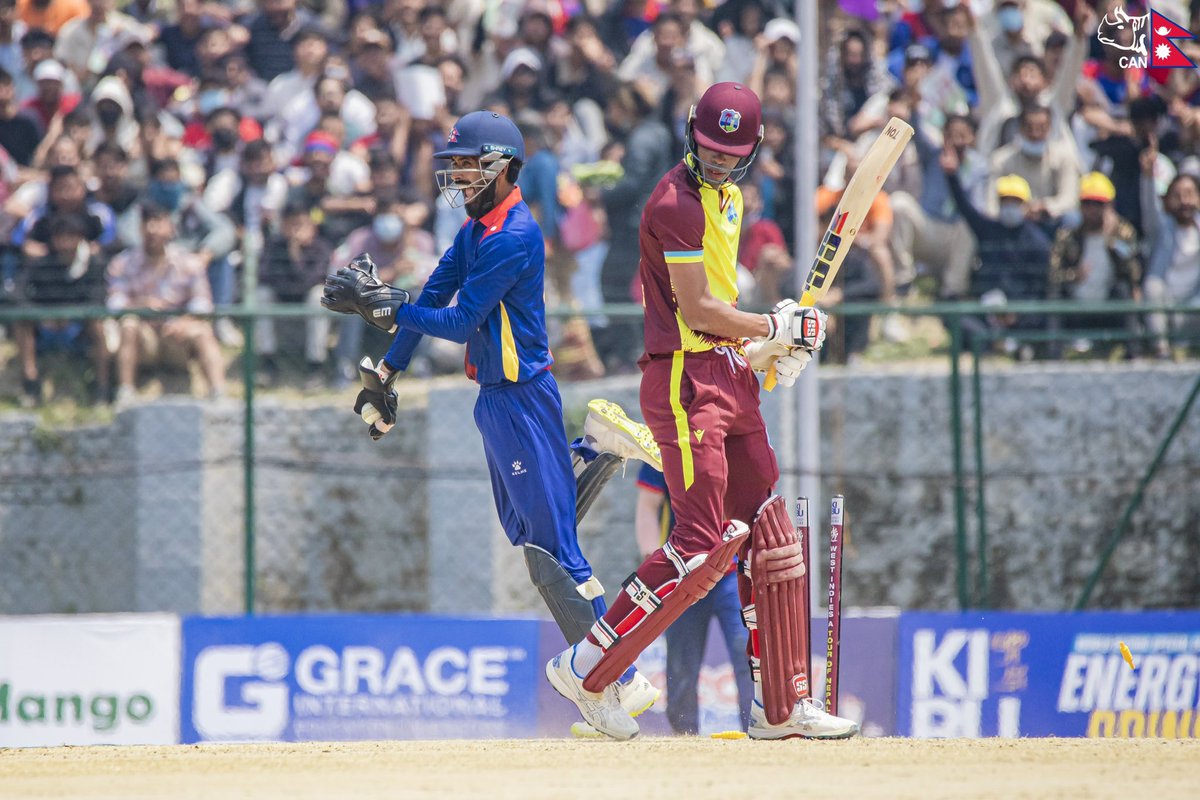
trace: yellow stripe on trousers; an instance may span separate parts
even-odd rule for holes
[[[499,305],[501,316],[501,337],[502,365],[505,378],[515,383],[519,377],[519,362],[517,351],[510,321],[505,305],[502,301]]]
[[[681,404],[680,396],[683,373],[685,352],[681,350],[674,353],[670,381],[670,403],[675,420],[677,435],[677,441],[681,450],[684,487],[685,491],[689,489],[694,480],[694,471],[693,458],[690,442],[690,431],[687,415]]]

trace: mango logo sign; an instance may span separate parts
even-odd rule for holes
[[[41,726],[54,725],[79,728],[86,727],[96,732],[103,733],[114,731],[126,720],[134,724],[144,724],[153,717],[155,710],[150,693],[137,693],[126,696],[103,693],[66,692],[49,694],[39,691],[23,691],[8,681],[0,681],[0,726]]]

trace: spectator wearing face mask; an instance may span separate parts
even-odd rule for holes
[[[134,117],[133,101],[123,81],[115,76],[107,76],[98,82],[90,97],[94,111],[95,121],[91,123],[86,152],[94,152],[102,143],[111,143],[119,146],[135,158],[140,156],[139,126]]]
[[[1045,41],[1052,32],[1068,33],[1071,29],[1071,22],[1063,8],[1056,3],[1045,0],[999,0],[994,6],[995,32],[990,41],[991,49],[1005,74],[1009,73],[1017,59],[1024,56],[1043,57]]]
[[[432,237],[419,227],[423,220],[422,203],[413,199],[394,197],[377,202],[377,212],[370,224],[351,232],[333,254],[332,265],[340,267],[362,252],[370,253],[379,269],[380,278],[385,282],[417,295],[437,263]],[[337,345],[338,376],[342,381],[355,374],[355,365],[363,347],[364,332],[369,329],[357,315],[343,318]],[[370,327],[371,335],[378,337],[376,329]],[[390,336],[379,342],[386,346]]]
[[[256,296],[260,305],[265,307],[278,303],[306,303],[316,312],[305,320],[304,354],[308,369],[310,386],[322,384],[322,373],[328,356],[327,345],[332,319],[328,313],[320,313],[320,299],[323,293],[324,280],[329,271],[333,247],[320,233],[304,205],[293,205],[284,210],[279,233],[268,238],[260,259]],[[274,382],[279,370],[274,358],[278,350],[275,319],[263,317],[256,322],[255,344],[259,355],[263,357],[263,374],[269,382]]]
[[[219,307],[231,305],[234,301],[236,289],[234,266],[229,257],[237,244],[235,231],[229,220],[211,210],[196,192],[182,180],[179,162],[174,159],[160,159],[151,164],[149,181],[145,191],[145,201],[164,209],[170,214],[175,243],[184,247],[205,266],[210,281],[212,301]],[[242,337],[230,320],[224,318],[217,321],[216,331],[223,344],[239,345]]]
[[[1146,301],[1153,304],[1200,306],[1200,180],[1188,173],[1179,174],[1171,182],[1161,201],[1155,190],[1151,156],[1144,153],[1142,187],[1144,233],[1149,249],[1144,290]],[[1155,354],[1161,358],[1170,357],[1171,351],[1168,336],[1168,322],[1175,331],[1193,332],[1200,328],[1200,315],[1177,315],[1169,321],[1166,314],[1150,314],[1147,323],[1155,338]]]
[[[1078,209],[1079,166],[1073,152],[1051,138],[1051,111],[1045,107],[1035,106],[1024,109],[1021,115],[1019,133],[1015,141],[995,151],[989,161],[992,175],[1018,175],[1026,182],[1031,193],[1027,215],[1032,219],[1043,222],[1053,222]],[[997,208],[994,203],[989,206],[989,211]]]
[[[1027,206],[1031,198],[1030,188],[1022,176],[1006,175],[996,181],[996,191],[999,207],[998,217],[987,216],[975,208],[967,196],[957,175],[959,165],[957,155],[951,147],[943,151],[941,162],[955,205],[976,238],[979,260],[978,268],[972,277],[972,294],[989,304],[1000,306],[1009,301],[1043,299],[1047,292],[1050,240],[1042,228],[1026,218]],[[1032,316],[1015,317],[998,313],[988,318],[989,326],[994,328],[1039,327],[1042,321]]]
[[[1076,89],[1089,44],[1092,15],[1087,3],[1078,3],[1074,29],[1052,81],[1038,51],[1014,53],[1009,67],[1005,67],[988,42],[985,34],[972,18],[970,33],[971,50],[975,55],[973,69],[978,91],[978,106],[980,117],[979,148],[986,156],[1011,139],[1018,123],[1014,122],[1026,109],[1037,106],[1050,109],[1051,119],[1050,138],[1077,160],[1077,150],[1066,117],[1075,110],[1076,102]],[[1019,7],[1010,3],[1004,8],[1019,12]]]
[[[243,118],[238,109],[228,106],[222,106],[208,113],[205,118],[205,128],[208,140],[208,146],[200,151],[204,161],[205,176],[210,177],[224,170],[236,168],[240,163],[241,129]]]

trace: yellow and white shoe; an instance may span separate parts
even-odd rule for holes
[[[661,691],[657,688],[640,672],[635,672],[632,678],[626,683],[617,682],[614,687],[619,702],[630,717],[636,718],[654,705],[661,695]],[[570,731],[574,737],[588,739],[607,738],[586,722],[572,723]]]
[[[610,452],[624,459],[632,459],[642,461],[662,472],[661,451],[647,425],[632,420],[618,404],[604,399],[594,399],[587,404],[589,410],[584,425],[584,433],[593,448],[601,452]]]
[[[552,686],[560,695],[574,703],[591,729],[614,739],[625,740],[634,738],[639,730],[637,724],[620,703],[614,686],[610,685],[600,693],[593,693],[583,688],[583,678],[578,675],[572,666],[575,650],[573,645],[546,663],[546,674]]]

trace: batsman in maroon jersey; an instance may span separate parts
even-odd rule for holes
[[[640,274],[645,312],[645,352],[642,358],[641,404],[645,420],[659,444],[676,523],[666,543],[643,562],[585,640],[547,663],[547,676],[558,692],[577,704],[587,723],[614,738],[627,739],[637,734],[637,724],[621,707],[619,689],[610,683],[660,631],[733,567],[732,554],[749,547],[749,525],[758,525],[764,514],[777,514],[782,502],[767,503],[779,473],[759,406],[759,384],[754,372],[775,364],[780,384],[789,387],[825,339],[825,314],[787,299],[765,315],[737,310],[736,264],[743,201],[737,183],[747,172],[762,140],[761,105],[753,91],[734,82],[711,86],[688,116],[686,157],[661,179],[643,211],[640,228]],[[830,716],[803,699],[782,724],[770,724],[764,715],[758,680],[749,734],[755,738],[842,738],[858,732],[855,723]],[[803,572],[793,551],[781,548],[761,558],[776,580],[791,580]],[[742,585],[748,626],[754,625],[749,578]],[[751,663],[757,675],[757,654],[751,649]]]

